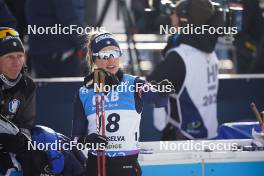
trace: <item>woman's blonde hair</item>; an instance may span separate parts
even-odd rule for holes
[[[101,32],[99,31],[94,31],[89,33],[88,34],[88,39],[87,50],[88,48],[87,61],[88,67],[91,73],[92,71],[93,73],[94,67],[93,54],[92,56],[93,52],[91,46],[91,44],[95,37],[101,34]]]

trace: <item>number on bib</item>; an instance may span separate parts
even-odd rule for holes
[[[119,123],[120,119],[120,115],[116,113],[114,113],[110,114],[107,118],[108,124],[106,126],[106,130],[109,132],[114,132],[118,131],[119,127],[118,121]]]

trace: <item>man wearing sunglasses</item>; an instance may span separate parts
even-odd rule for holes
[[[137,160],[139,151],[138,146],[139,136],[139,128],[143,106],[144,103],[155,104],[155,106],[165,106],[168,101],[168,95],[175,91],[171,83],[165,80],[161,84],[167,85],[171,87],[171,90],[167,92],[143,91],[144,86],[147,88],[152,85],[134,76],[128,74],[124,74],[120,67],[122,53],[118,43],[110,33],[100,33],[98,34],[91,35],[89,45],[88,43],[89,55],[89,60],[92,71],[95,68],[99,69],[106,74],[105,85],[109,85],[111,89],[105,93],[105,133],[108,144],[106,148],[106,175],[121,175],[140,176],[141,174],[140,167]],[[74,116],[72,133],[72,137],[79,139],[97,132],[96,116],[94,99],[95,95],[94,84],[94,74],[93,72],[85,78],[84,85],[79,90],[74,105]],[[89,150],[87,164],[87,175],[92,176],[97,176],[97,153]],[[126,90],[119,90],[116,87],[121,85],[126,85],[128,89]],[[140,89],[136,89],[138,83]]]
[[[5,173],[10,167],[16,169],[13,159],[10,157],[10,153],[15,154],[17,159],[22,166],[25,175],[30,175],[30,164],[31,154],[27,150],[27,142],[30,138],[30,133],[35,117],[35,85],[30,77],[26,73],[24,68],[25,66],[25,53],[23,45],[19,37],[18,32],[13,29],[5,27],[0,27],[0,104],[0,110],[1,116],[11,122],[19,128],[19,132],[14,134],[4,132],[3,127],[0,131],[0,175]]]

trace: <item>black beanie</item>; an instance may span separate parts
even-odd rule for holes
[[[187,23],[193,24],[197,26],[199,26],[207,23],[210,18],[214,15],[215,10],[210,0],[180,0],[176,5],[176,14],[181,18],[182,15],[184,14],[187,18]]]
[[[23,45],[19,37],[19,35],[17,31],[11,28],[5,27],[0,27],[0,56],[2,56],[9,53],[14,52],[25,52]]]

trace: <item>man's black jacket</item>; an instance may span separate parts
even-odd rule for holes
[[[4,89],[2,80],[0,80],[1,90],[1,114],[6,117],[13,122],[21,129],[25,129],[30,130],[32,127],[34,122],[35,116],[35,97],[36,93],[35,91],[36,87],[33,81],[29,76],[25,75],[23,75],[19,82],[13,87],[8,89]]]

